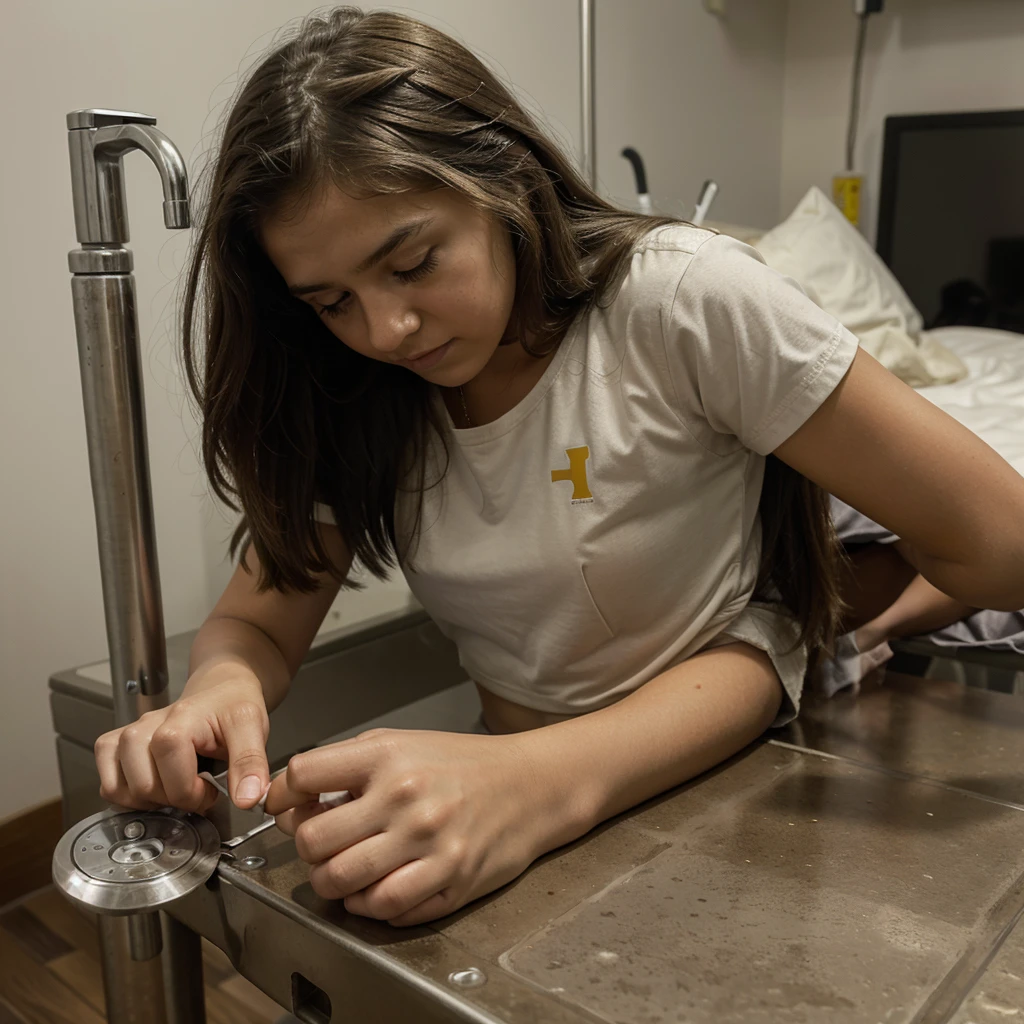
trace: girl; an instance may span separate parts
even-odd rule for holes
[[[268,55],[241,91],[228,117],[185,294],[185,353],[190,382],[202,410],[205,463],[216,492],[244,513],[234,544],[242,563],[196,638],[183,698],[97,742],[103,797],[119,804],[204,810],[216,794],[196,773],[196,752],[227,759],[235,803],[251,808],[268,786],[267,712],[279,703],[355,559],[380,576],[397,563],[478,686],[487,735],[381,730],[295,756],[270,788],[266,807],[294,837],[316,892],[354,912],[408,926],[441,916],[517,877],[537,856],[584,834],[598,823],[714,766],[796,713],[808,659],[828,644],[837,618],[836,553],[824,487],[906,539],[924,576],[969,605],[1024,606],[1024,481],[990,449],[859,351],[855,338],[741,243],[688,225],[617,210],[596,195],[483,64],[450,37],[401,15],[344,8],[306,22],[295,39]],[[317,814],[310,795],[348,789],[357,799]]]

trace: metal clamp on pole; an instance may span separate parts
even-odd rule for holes
[[[74,309],[112,680],[115,723],[121,727],[168,702],[166,652],[152,506],[132,257],[123,244],[129,240],[122,157],[141,149],[158,168],[163,186],[165,226],[172,229],[189,227],[186,167],[178,150],[156,127],[154,116],[124,111],[88,109],[71,112],[67,118],[76,231],[80,247],[69,254]],[[182,1024],[205,1021],[200,938],[164,915],[149,911],[131,916],[101,916],[99,923],[108,1018],[111,1024]]]

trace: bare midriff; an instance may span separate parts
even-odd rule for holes
[[[476,687],[480,698],[484,722],[493,733],[504,734],[526,731],[563,721],[576,716],[568,714],[560,714],[541,711],[523,706],[492,693],[477,683]]]

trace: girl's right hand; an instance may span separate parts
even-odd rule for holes
[[[203,814],[219,796],[215,786],[198,776],[198,754],[229,762],[228,787],[235,805],[246,810],[256,805],[271,782],[265,746],[269,732],[269,716],[259,679],[235,667],[219,666],[211,671],[198,670],[190,679],[180,699],[166,707],[144,713],[137,721],[99,736],[94,749],[101,782],[100,795],[109,802],[138,810],[169,806]]]

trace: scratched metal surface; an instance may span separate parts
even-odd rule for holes
[[[1016,698],[891,677],[888,686],[865,692],[860,701],[809,709],[799,728],[748,750],[714,772],[642,806],[544,858],[513,884],[429,928],[402,930],[355,918],[316,897],[290,840],[274,830],[247,843],[243,852],[263,854],[268,864],[257,872],[222,869],[223,889],[205,892],[206,902],[229,898],[236,888],[356,959],[373,956],[425,986],[438,1002],[454,999],[472,1016],[437,1019],[703,1024],[844,1024],[856,1022],[986,1024],[1018,1019],[1024,993],[1024,938],[1013,927],[1024,907],[1024,840],[1022,720]],[[276,939],[272,929],[245,925],[241,912],[220,907],[220,919],[246,935],[221,935],[221,945],[234,945],[242,972],[270,990]],[[456,992],[446,978],[451,971],[473,964],[489,978],[478,988]],[[210,935],[214,916],[194,910],[192,924]]]
[[[780,739],[868,764],[941,781],[945,784],[1011,803],[1024,804],[1024,699],[1015,695],[996,693],[952,682],[878,673],[866,681],[859,697],[845,692],[830,701],[807,699],[798,721],[781,733]]]
[[[952,1024],[1013,1024],[1024,1019],[1024,930],[1019,923],[979,977],[952,1018]]]

